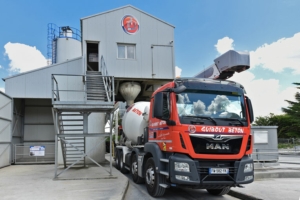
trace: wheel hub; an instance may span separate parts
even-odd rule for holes
[[[147,169],[146,174],[146,181],[148,185],[153,186],[154,184],[155,178],[154,171],[152,167],[151,167]]]
[[[116,164],[117,166],[119,162],[118,156],[115,160]]]
[[[131,170],[132,168],[132,174],[137,174],[137,162],[133,162],[132,165]]]
[[[123,158],[121,154],[120,158],[120,162],[119,160],[120,164],[121,170],[123,167]]]

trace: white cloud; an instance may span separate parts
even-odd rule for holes
[[[265,44],[261,46],[254,51],[250,51],[250,61],[251,67],[260,66],[264,68],[269,69],[275,72],[282,72],[285,68],[289,68],[294,70],[295,74],[300,74],[300,33],[296,33],[293,37],[280,39],[277,41],[270,44]]]
[[[245,72],[234,75],[231,79],[241,84],[245,87],[247,94],[251,100],[253,105],[254,113],[255,117],[269,115],[269,113],[282,114],[281,108],[289,106],[285,100],[295,100],[294,96],[297,91],[296,87],[292,86],[284,89],[285,90],[280,91],[280,87],[279,80],[273,79],[266,79],[268,80],[260,79],[255,79],[254,74],[246,70]]]
[[[175,66],[175,77],[180,77],[181,75],[182,69],[177,66]]]
[[[230,50],[233,50],[234,49],[234,45],[233,44],[234,40],[226,36],[226,37],[223,38],[218,40],[217,44],[215,45],[216,49],[220,55],[221,54],[222,54]]]
[[[0,64],[0,69],[2,69],[3,68]]]
[[[34,47],[28,45],[17,43],[11,43],[9,42],[4,46],[5,50],[5,55],[7,55],[10,61],[9,68],[10,71],[19,72],[23,72],[31,70],[42,67],[47,65],[47,61],[46,59],[39,50]]]
[[[5,89],[1,87],[0,86],[0,91],[4,93],[5,93]]]

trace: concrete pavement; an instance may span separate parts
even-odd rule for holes
[[[128,178],[113,167],[113,176],[108,176],[109,166],[109,162],[103,163],[103,169],[96,166],[90,166],[84,169],[80,168],[70,170],[59,176],[58,180],[53,180],[54,174],[54,165],[14,165],[0,169],[0,198],[5,200],[26,199],[32,200],[37,199],[51,200],[54,199],[68,199],[72,200],[83,199],[105,199],[120,200],[124,198],[128,187]],[[271,167],[266,164],[262,164],[260,168],[255,168],[255,179],[254,183],[245,186],[245,188],[232,188],[229,194],[240,199],[287,199],[285,200],[294,199],[298,200],[300,196],[300,163],[297,157],[291,158],[284,158],[279,160],[283,163]]]
[[[299,154],[295,156],[285,157],[280,157],[279,161],[279,165],[270,165],[270,163],[262,163],[261,166],[255,169],[255,180],[252,184],[245,185],[244,184],[245,188],[232,188],[229,194],[238,198],[248,200],[256,199],[275,200],[283,200],[281,199],[290,200],[296,200],[300,199],[300,159]]]
[[[114,167],[112,173],[113,176],[109,176],[105,170],[109,170],[109,163],[103,163],[104,170],[96,166],[91,166],[84,168],[70,169],[61,175],[58,180],[53,180],[54,174],[54,165],[13,165],[0,169],[0,200],[26,200],[28,199],[33,200],[37,199],[50,200],[71,200],[94,199],[103,199],[120,200],[124,197],[128,184],[128,179],[117,170]]]

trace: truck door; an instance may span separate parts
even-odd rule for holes
[[[12,126],[11,128],[12,120],[12,98],[5,94],[1,92],[0,93],[0,168],[10,165],[11,145],[11,138],[12,138],[11,134]]]
[[[168,126],[165,120],[161,120],[156,118],[153,118],[150,125],[151,125],[149,135],[149,140],[152,141],[150,140],[157,142],[157,143],[162,151],[172,150],[172,140],[170,139],[171,135],[170,136],[171,133],[170,126]],[[163,114],[165,118],[169,118],[170,116],[170,95],[168,92],[164,92],[163,95]]]

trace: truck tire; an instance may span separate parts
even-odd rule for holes
[[[131,173],[133,181],[137,184],[144,183],[145,179],[139,176],[138,175],[138,167],[137,156],[136,154],[132,156],[131,163]]]
[[[123,174],[127,174],[129,172],[125,167],[125,165],[123,161],[123,151],[120,151],[119,154],[119,162],[120,170]]]
[[[230,191],[230,187],[228,187],[230,186],[226,187],[222,189],[207,189],[208,192],[213,195],[217,196],[221,196],[226,194]]]
[[[119,158],[120,150],[118,149],[116,149],[115,161],[115,165],[116,169],[120,170],[120,163]]]
[[[155,163],[153,158],[149,158],[146,162],[145,169],[145,173],[146,185],[148,193],[152,196],[155,197],[163,196],[165,192],[166,189],[160,186],[159,184],[165,184],[166,182],[166,177],[156,172],[156,170]]]

